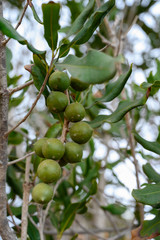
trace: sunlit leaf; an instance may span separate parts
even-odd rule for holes
[[[87,55],[81,58],[79,58],[73,55],[69,55],[62,63],[57,63],[56,66],[59,70],[67,69],[73,77],[78,79],[82,82],[88,83],[91,84],[99,84],[110,80],[114,76],[116,71],[116,67],[115,65],[118,60],[117,59],[98,51],[94,50],[90,50],[87,54]]]
[[[154,219],[150,220],[145,220],[142,225],[142,230],[141,228],[140,234],[142,237],[146,237],[153,238],[159,235],[160,235],[160,214],[157,214],[157,215]]]
[[[100,24],[103,20],[107,13],[112,9],[115,4],[115,0],[110,0],[106,3],[105,3],[99,8],[94,12],[85,24],[83,28],[79,31],[72,41],[71,43],[82,44],[88,41],[96,29]]]
[[[1,17],[0,18],[0,31],[2,31],[2,33],[10,38],[12,38],[18,41],[19,43],[23,45],[27,45],[28,49],[32,51],[34,53],[41,55],[41,54],[45,54],[45,51],[40,51],[36,49],[30,44],[29,44],[27,40],[19,34],[5,18]]]
[[[43,24],[43,23],[40,19],[33,4],[32,2],[31,8],[33,13],[33,15],[35,19],[38,23]]]
[[[154,142],[148,141],[143,138],[138,134],[135,132],[134,131],[134,136],[137,142],[141,144],[144,148],[150,151],[155,152],[155,153],[160,154],[160,144],[158,142]]]
[[[121,205],[115,204],[110,204],[106,206],[101,206],[102,209],[108,211],[114,215],[119,215],[123,214],[126,210],[127,208]]]
[[[133,197],[139,202],[144,203],[142,204],[155,205],[160,203],[160,183],[156,183],[158,184],[147,184],[144,188],[140,189],[134,190],[132,192]]]
[[[52,1],[50,1],[50,2],[46,4],[42,4],[43,17],[44,29],[44,36],[49,46],[52,50],[55,50],[57,45],[58,37],[58,31],[60,27],[59,24],[59,18],[60,4]]]
[[[119,80],[117,80],[112,83],[109,82],[106,86],[104,96],[100,98],[97,98],[94,100],[98,101],[107,102],[111,101],[120,94],[124,87],[132,72],[132,64],[130,68],[127,73],[125,73],[121,75],[118,79]]]
[[[147,164],[143,165],[143,170],[145,174],[146,174],[150,181],[152,181],[156,183],[159,183],[160,181],[160,174],[157,173],[151,165],[150,163],[145,163]]]
[[[95,0],[91,0],[85,8],[76,19],[73,24],[72,24],[68,34],[67,33],[67,37],[72,36],[70,35],[74,34],[80,30],[83,26],[86,20],[90,15],[94,8],[95,2]]]
[[[145,96],[140,99],[135,101],[128,100],[124,100],[120,102],[116,110],[110,115],[99,115],[93,120],[87,123],[90,124],[92,128],[96,128],[101,126],[104,122],[113,123],[120,121],[124,116],[125,114],[134,108],[144,105],[147,99],[146,96]]]

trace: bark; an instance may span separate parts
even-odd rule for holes
[[[16,240],[16,237],[13,232],[9,226],[7,218],[7,206],[6,187],[6,181],[7,161],[7,140],[8,139],[4,138],[4,134],[7,130],[8,126],[8,105],[9,95],[7,89],[6,67],[5,56],[5,49],[2,44],[3,39],[4,40],[3,36],[0,31],[0,236],[1,236],[3,240]],[[0,0],[0,16],[2,16],[2,0]]]

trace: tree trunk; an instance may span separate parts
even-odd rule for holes
[[[6,193],[5,188],[6,190],[6,181],[7,161],[7,139],[3,137],[5,132],[7,131],[8,125],[8,105],[9,95],[7,89],[6,67],[5,56],[5,48],[2,44],[3,39],[4,40],[3,36],[0,31],[0,236],[1,236],[3,240],[16,240],[16,237],[13,232],[9,226],[7,218],[7,212],[6,205],[7,207],[6,200],[7,200]],[[2,16],[2,0],[0,0],[0,16]]]

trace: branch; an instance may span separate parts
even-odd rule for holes
[[[85,230],[73,231],[75,230],[69,230],[71,231],[66,231],[62,234],[65,236],[66,235],[72,235],[77,234],[75,233],[82,235],[80,234],[86,235],[90,235],[90,233],[89,233],[87,229],[87,231]],[[105,229],[101,228],[103,229],[90,229],[89,231],[95,234],[98,233],[106,233],[104,232],[112,233],[116,231],[112,228],[103,228]],[[57,235],[57,230],[56,232],[54,228],[52,229],[48,229],[50,230],[46,229],[45,228],[44,233],[48,235]],[[125,231],[127,232],[131,230],[131,228],[120,228],[118,229],[121,234],[125,232],[121,232],[121,231]],[[119,235],[114,236],[116,237]]]
[[[64,122],[62,131],[61,138],[60,138],[62,143],[64,143],[66,141],[66,137],[68,130],[69,120],[68,122],[67,118],[64,117]],[[69,94],[67,89],[65,92],[68,98],[68,103],[70,103]]]
[[[14,233],[9,226],[7,218],[7,206],[6,185],[6,175],[8,158],[7,157],[7,141],[8,140],[3,137],[8,128],[8,109],[9,95],[7,90],[6,61],[5,53],[5,49],[2,43],[4,39],[4,38],[1,32],[0,33],[0,236],[1,236],[3,240],[16,240],[16,237]],[[3,16],[2,4],[2,0],[0,0],[0,16]]]
[[[32,83],[33,85],[33,80],[32,80],[30,81],[29,81],[23,84],[12,89],[8,89],[10,97],[14,92],[16,92],[23,89],[24,88],[30,86]]]
[[[43,83],[38,94],[36,99],[32,105],[32,106],[29,111],[21,121],[16,124],[16,126],[15,126],[10,130],[4,134],[4,137],[6,137],[15,129],[29,117],[32,112],[32,111],[36,105],[38,101],[41,96],[41,95],[43,92],[49,76],[51,71],[53,67],[52,64],[53,66],[53,62],[54,58],[52,58],[49,69],[47,73]]]
[[[27,239],[27,235],[28,219],[28,209],[29,197],[31,186],[29,179],[30,168],[31,158],[32,157],[29,157],[26,162],[25,175],[25,181],[23,185],[23,198],[22,211],[22,215],[21,222],[22,220],[21,227],[21,239],[25,240]]]
[[[79,221],[75,219],[75,222],[85,231],[87,231],[85,232],[96,237],[99,239],[104,240],[106,240],[106,238],[104,238],[98,235],[94,232],[88,229],[82,225]]]
[[[33,155],[34,153],[35,155],[35,152],[31,152],[22,157],[13,161],[9,162],[8,161],[8,166],[12,165],[25,159],[28,157]]]

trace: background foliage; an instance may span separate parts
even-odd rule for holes
[[[129,239],[132,228],[132,239],[147,239],[152,237],[156,239],[160,233],[159,220],[160,193],[159,188],[160,177],[159,170],[160,139],[159,134],[159,111],[160,63],[158,59],[160,42],[159,29],[159,15],[154,12],[159,3],[151,0],[147,1],[116,1],[115,6],[113,1],[79,1],[69,0],[56,3],[43,3],[41,8],[40,3],[32,2],[32,7],[27,10],[18,32],[14,29],[14,25],[20,17],[24,7],[25,1],[6,1],[4,5],[4,17],[12,23],[0,18],[0,29],[5,35],[18,41],[10,40],[6,48],[7,71],[7,80],[10,91],[18,86],[33,80],[34,84],[10,95],[9,110],[9,130],[26,115],[40,91],[51,62],[51,58],[55,55],[54,62],[56,68],[60,70],[66,69],[71,76],[90,85],[88,89],[80,93],[69,87],[70,100],[80,102],[84,105],[87,115],[86,120],[94,129],[93,137],[84,147],[83,159],[80,163],[63,167],[63,176],[57,183],[53,184],[54,198],[50,205],[41,207],[37,206],[30,197],[28,209],[28,238],[32,240],[43,239],[42,229],[45,239]],[[23,187],[27,162],[30,161],[29,182],[32,186],[38,182],[36,171],[41,159],[34,154],[14,164],[11,162],[33,151],[33,144],[41,137],[60,137],[62,131],[63,115],[51,114],[46,107],[45,102],[50,90],[47,84],[39,101],[27,120],[8,135],[8,157],[9,163],[7,177],[8,216],[17,235],[20,236],[20,231],[22,212],[22,201],[25,189]],[[23,69],[23,65],[33,64],[28,75]],[[42,212],[46,218],[41,217]]]

